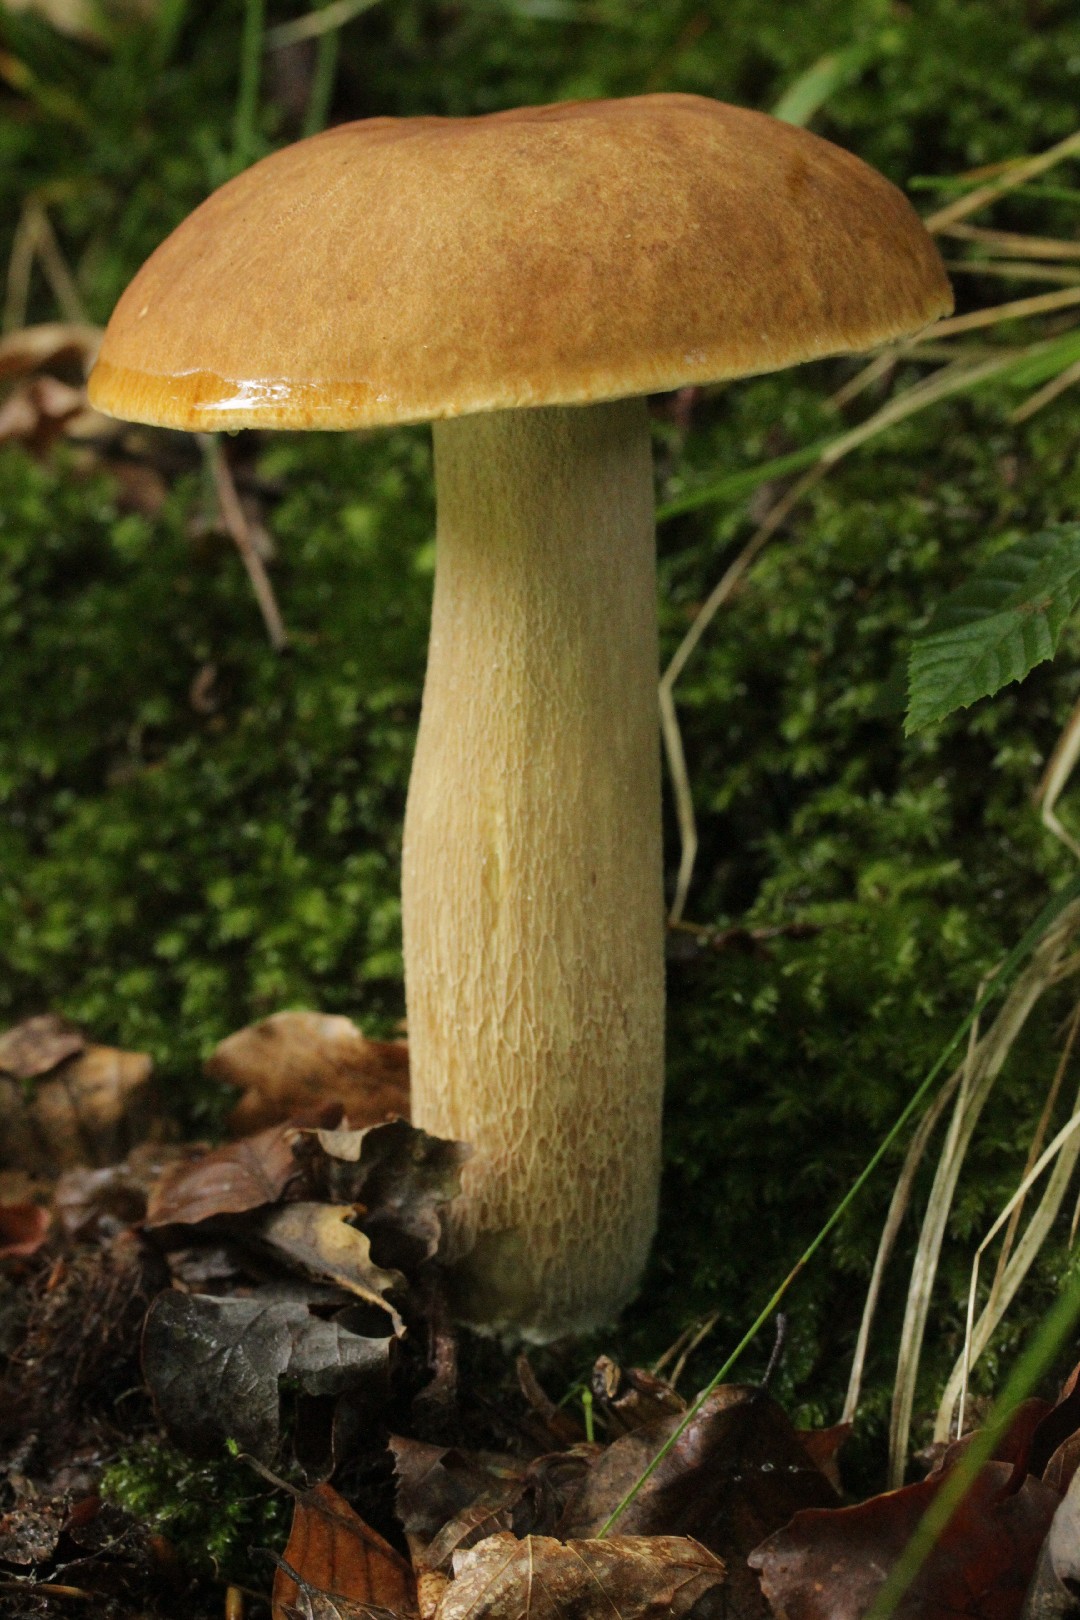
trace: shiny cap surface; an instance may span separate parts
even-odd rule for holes
[[[356,428],[533,405],[586,403],[773,370],[825,355],[863,350],[923,327],[953,306],[938,252],[903,194],[865,164],[835,145],[765,115],[691,95],[661,94],[618,100],[554,104],[465,119],[373,119],[342,125],[271,155],[216,191],[165,240],[135,277],[113,312],[91,382],[91,401],[115,416],[179,428]]]

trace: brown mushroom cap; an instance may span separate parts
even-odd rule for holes
[[[264,159],[212,195],[162,244],[134,279],[113,313],[91,383],[92,403],[116,416],[180,428],[347,428],[441,418],[522,406],[587,403],[772,370],[825,355],[865,349],[920,327],[952,308],[940,257],[901,192],[847,151],[767,116],[691,95],[660,94],[620,100],[564,103],[462,119],[375,119],[341,125]]]

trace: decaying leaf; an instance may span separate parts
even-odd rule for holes
[[[0,1260],[27,1257],[35,1253],[47,1237],[50,1225],[49,1211],[40,1205],[33,1203],[0,1204]]]
[[[750,1566],[760,1572],[762,1589],[780,1620],[858,1620],[866,1611],[946,1476],[936,1475],[917,1484],[877,1496],[855,1507],[802,1512],[751,1554]],[[986,1466],[894,1613],[901,1620],[1016,1620],[1059,1498],[1040,1481],[1028,1475],[1018,1491],[1007,1490],[1014,1471],[1008,1463],[994,1462]]]
[[[1040,1553],[1034,1576],[1023,1606],[1021,1620],[1076,1620],[1080,1615],[1080,1479],[1075,1474],[1064,1498],[1056,1509],[1049,1531]]]
[[[824,1429],[806,1430],[796,1430],[798,1438],[814,1464],[824,1475],[837,1493],[841,1493],[842,1485],[838,1463],[839,1452],[850,1436],[853,1425],[848,1421]]]
[[[131,1145],[144,1137],[152,1127],[151,1092],[152,1061],[148,1055],[85,1043],[72,1054],[23,1081],[9,1071],[0,1074],[0,1164],[17,1164],[20,1168],[49,1174],[79,1164],[105,1165],[120,1160]],[[36,1062],[32,1048],[14,1041],[10,1060],[25,1067]],[[50,1049],[48,1040],[38,1048],[36,1061],[43,1064]],[[11,1030],[6,1040],[21,1033]]]
[[[87,1041],[77,1027],[55,1013],[31,1017],[0,1035],[0,1071],[18,1080],[30,1080],[47,1073],[86,1047]]]
[[[279,1385],[285,1377],[307,1394],[332,1396],[361,1389],[383,1390],[393,1339],[362,1336],[339,1321],[325,1320],[311,1312],[312,1295],[302,1289],[267,1289],[248,1297],[224,1298],[167,1291],[159,1295],[148,1313],[143,1339],[143,1370],[163,1423],[191,1451],[215,1452],[227,1436],[236,1439],[243,1449],[267,1462],[273,1458],[280,1440]]]
[[[186,1149],[174,1144],[147,1142],[136,1146],[121,1163],[97,1169],[78,1167],[63,1172],[55,1184],[53,1195],[53,1208],[65,1237],[80,1240],[107,1237],[143,1221],[151,1191],[170,1164],[184,1162]]]
[[[147,1207],[146,1224],[150,1229],[171,1225],[193,1225],[218,1215],[237,1214],[276,1202],[299,1171],[293,1149],[300,1133],[294,1126],[278,1125],[169,1167],[155,1186]]]
[[[613,1536],[608,1539],[561,1542],[548,1537],[530,1536],[520,1540],[507,1532],[491,1536],[454,1558],[454,1576],[439,1605],[438,1620],[590,1620],[646,1620],[646,1616],[674,1620],[690,1612],[702,1597],[725,1582],[724,1563],[692,1539],[674,1536]]]
[[[274,1208],[259,1220],[256,1229],[262,1243],[314,1278],[328,1280],[389,1314],[397,1335],[404,1331],[399,1315],[383,1295],[404,1287],[405,1281],[399,1272],[380,1269],[371,1259],[369,1238],[349,1223],[356,1213],[353,1206],[301,1202]]]
[[[308,1011],[281,1012],[228,1036],[213,1052],[204,1067],[210,1077],[239,1087],[244,1093],[230,1117],[230,1127],[237,1135],[284,1121],[336,1098],[340,1101],[353,1128],[408,1114],[408,1054],[405,1042],[369,1041],[350,1019]]]
[[[328,1601],[327,1614],[342,1613],[342,1603],[386,1611],[402,1620],[416,1614],[415,1580],[408,1564],[383,1538],[371,1529],[328,1484],[321,1484],[297,1497],[284,1561],[300,1576],[304,1586]],[[286,1620],[290,1608],[302,1615],[305,1611],[298,1583],[280,1566],[273,1587],[273,1620]]]
[[[88,376],[99,350],[103,332],[101,328],[83,322],[49,322],[22,328],[0,336],[0,379],[25,376],[46,367],[71,365],[84,378]]]
[[[602,1354],[594,1364],[590,1381],[592,1393],[615,1435],[623,1434],[671,1415],[684,1412],[687,1404],[665,1380],[644,1369],[624,1369],[609,1357]]]
[[[467,1145],[434,1137],[401,1119],[361,1129],[318,1130],[316,1138],[327,1156],[327,1191],[330,1198],[366,1205],[362,1223],[382,1263],[410,1271],[439,1252],[445,1236],[443,1212],[460,1191],[461,1168],[472,1151]]]
[[[729,1599],[740,1618],[766,1615],[757,1580],[746,1567],[746,1555],[801,1508],[834,1506],[837,1494],[809,1456],[786,1415],[768,1393],[752,1386],[721,1385],[710,1397],[616,1523],[619,1534],[688,1534],[726,1560],[729,1568]],[[615,1441],[598,1459],[568,1505],[561,1532],[569,1536],[595,1536],[682,1419],[674,1416],[642,1427]]]

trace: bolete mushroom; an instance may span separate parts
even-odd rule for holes
[[[434,420],[438,560],[429,659],[406,817],[403,880],[406,987],[415,1123],[474,1143],[459,1220],[459,1309],[465,1319],[539,1340],[606,1321],[637,1284],[654,1228],[659,1172],[664,987],[653,492],[645,395],[868,348],[923,327],[952,306],[937,250],[902,194],[848,152],[769,117],[690,95],[661,94],[623,100],[557,104],[470,118],[375,119],[343,125],[271,155],[212,195],[156,250],[116,306],[90,386],[95,406],[120,417],[179,428],[351,428]]]

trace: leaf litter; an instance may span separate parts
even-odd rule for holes
[[[662,1376],[599,1356],[585,1384],[598,1437],[547,1393],[528,1359],[457,1334],[446,1306],[447,1218],[469,1150],[394,1119],[346,1115],[341,1101],[310,1106],[217,1147],[163,1141],[142,1093],[126,1154],[102,1165],[100,1133],[81,1164],[42,1152],[42,1178],[1,1209],[0,1330],[12,1351],[0,1387],[0,1594],[76,1591],[120,1615],[220,1613],[193,1603],[171,1546],[136,1515],[100,1502],[102,1460],[135,1436],[164,1435],[179,1452],[211,1459],[232,1451],[292,1477],[292,1530],[273,1583],[272,1620],[653,1620],[658,1615],[714,1620],[856,1620],[867,1613],[924,1511],[960,1463],[972,1437],[936,1449],[926,1479],[855,1505],[843,1501],[837,1457],[850,1425],[800,1433],[764,1387],[721,1384],[694,1410]],[[1062,1620],[1076,1614],[1080,1376],[1073,1374],[1057,1403],[1026,1400],[896,1612],[904,1620]],[[103,1049],[60,1020],[42,1018],[0,1037],[0,1068],[25,1102]],[[96,1063],[114,1077],[101,1109],[115,1129],[131,1068],[115,1053]],[[326,1061],[325,1026],[309,1020],[285,1029],[294,1067],[305,1027],[316,1041],[313,1068]],[[623,1510],[628,1491],[669,1440],[671,1447]],[[249,1051],[279,1044],[244,1032]]]

